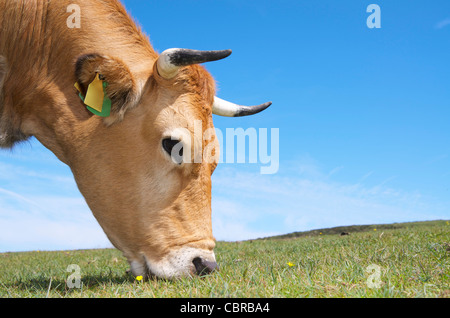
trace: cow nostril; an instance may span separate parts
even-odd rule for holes
[[[195,267],[197,275],[201,276],[204,275],[208,274],[218,269],[218,264],[214,261],[208,261],[203,259],[199,257],[195,257],[192,261]]]

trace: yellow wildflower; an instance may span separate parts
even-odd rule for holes
[[[289,262],[286,264],[290,267],[293,267],[295,265],[291,262]]]
[[[141,281],[143,278],[143,276],[137,276],[136,279],[137,281]]]

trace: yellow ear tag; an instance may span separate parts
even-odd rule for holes
[[[81,92],[81,89],[78,82],[77,81],[74,85],[76,89],[80,92]]]
[[[89,84],[84,101],[85,104],[98,111],[98,112],[102,112],[103,102],[104,98],[103,81],[99,79],[99,75],[97,72],[95,79]]]
[[[100,111],[97,110],[88,105],[86,106],[88,110],[94,114],[102,117],[106,117],[110,116],[112,103],[110,98],[107,97],[105,89],[108,85],[107,81],[101,80],[99,81],[102,83],[103,91],[103,103],[101,108],[100,106]],[[78,90],[80,99],[86,104],[85,101],[85,97],[82,95],[80,86],[78,82],[77,81],[74,85],[77,90]],[[99,80],[100,76],[96,75]],[[96,90],[92,90],[93,93]]]

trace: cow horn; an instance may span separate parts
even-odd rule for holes
[[[157,61],[157,69],[160,76],[166,79],[170,79],[175,77],[180,67],[194,64],[198,64],[222,59],[227,57],[233,52],[230,50],[208,51],[204,51],[185,49],[176,48],[168,49],[161,53]]]
[[[262,111],[269,107],[273,102],[267,102],[263,104],[254,106],[243,106],[232,103],[219,98],[215,96],[214,101],[212,113],[220,116],[231,117],[239,117],[244,116],[253,115]]]

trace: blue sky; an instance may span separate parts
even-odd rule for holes
[[[149,36],[153,46],[159,52],[171,47],[183,47],[197,49],[233,49],[233,54],[227,59],[205,65],[218,82],[218,97],[244,104],[254,104],[272,100],[273,106],[259,115],[243,118],[214,118],[215,126],[223,131],[227,128],[279,128],[280,163],[278,173],[270,175],[260,174],[261,164],[221,164],[213,176],[213,229],[217,240],[238,240],[339,225],[383,223],[450,218],[450,1],[433,1],[260,1],[148,1],[126,0],[125,5]],[[0,151],[0,251],[108,247],[109,243],[89,211],[72,178],[70,170],[37,142],[32,140],[9,151]],[[381,10],[381,29],[368,29],[366,6],[377,3]]]

